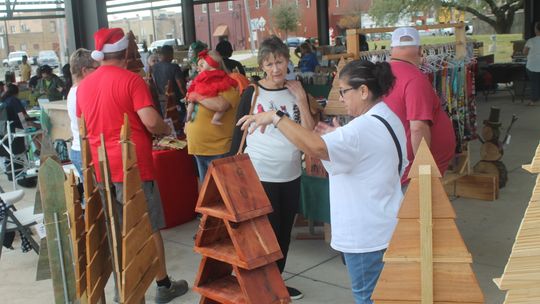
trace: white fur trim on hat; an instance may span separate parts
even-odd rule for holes
[[[98,61],[102,61],[104,58],[104,53],[100,51],[94,50],[93,52],[92,50],[91,56],[94,60]]]
[[[106,53],[111,53],[121,51],[127,48],[129,43],[127,36],[124,36],[123,38],[119,40],[115,43],[111,44],[104,44],[102,49],[101,52]]]

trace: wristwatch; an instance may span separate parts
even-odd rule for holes
[[[277,127],[277,125],[286,114],[282,111],[281,110],[277,110],[273,119],[273,123],[274,127]]]

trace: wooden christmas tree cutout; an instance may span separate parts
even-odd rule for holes
[[[133,72],[138,73],[139,73],[142,68],[143,70],[144,65],[141,60],[141,57],[139,52],[138,51],[138,47],[133,33],[131,30],[125,35],[128,36],[128,46],[125,53],[125,57],[127,64],[127,69]]]
[[[86,240],[86,260],[87,300],[89,304],[97,303],[105,300],[104,293],[104,289],[112,271],[111,258],[111,254],[108,241],[105,214],[100,193],[95,181],[95,172],[88,138],[85,123],[84,117],[81,117],[79,128],[81,140],[81,151],[84,193],[85,199],[85,214],[84,218],[85,222]]]
[[[176,96],[173,89],[173,81],[169,80],[166,87],[166,109],[164,117],[166,118],[170,118],[172,120],[173,124],[175,130],[180,130],[181,128],[180,119],[180,115],[177,108]]]
[[[144,299],[145,292],[156,276],[158,269],[158,257],[149,216],[147,204],[140,177],[135,150],[135,146],[130,140],[130,128],[128,115],[124,115],[124,123],[121,134],[122,156],[124,167],[123,198],[122,254],[121,279],[122,284],[121,293],[121,303],[141,303]]]
[[[383,259],[385,264],[372,296],[375,303],[391,304],[404,303],[484,303],[484,299],[471,266],[472,259],[454,221],[455,213],[442,187],[440,175],[425,141],[422,141],[409,175],[411,180],[400,211],[398,215],[398,223]]]
[[[539,143],[535,152],[535,155],[532,160],[530,164],[523,165],[522,168],[531,173],[537,174],[540,173],[540,145]]]
[[[247,155],[240,155],[238,156],[214,160],[210,166],[201,189],[201,194],[197,202],[196,211],[200,213],[205,214],[235,222],[239,222],[273,212],[271,206],[262,186],[258,180],[258,176]]]
[[[248,155],[238,155],[229,158],[214,160],[209,168],[196,208],[203,216],[195,242],[195,250],[203,255],[196,281],[193,289],[202,295],[200,303],[205,304],[223,303],[232,304],[251,304],[290,303],[290,298],[275,261],[283,257],[271,226],[266,216],[272,209],[269,201],[259,180]]]
[[[348,115],[347,109],[344,104],[340,101],[339,84],[339,74],[348,61],[343,56],[339,60],[337,67],[337,73],[332,84],[332,88],[329,94],[327,104],[324,109],[323,113],[327,115]]]
[[[507,290],[504,304],[521,303],[540,303],[540,202],[538,193],[540,192],[540,175],[538,175],[530,202],[519,228],[513,248],[502,276],[494,281],[501,290]],[[540,146],[539,144],[531,164],[523,167],[528,171],[535,174],[540,173],[537,169],[540,156]]]

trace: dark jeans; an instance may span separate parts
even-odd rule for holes
[[[208,170],[208,168],[213,160],[223,158],[227,156],[227,154],[221,154],[219,155],[208,156],[198,155],[194,155],[196,160],[197,167],[199,176],[199,180],[201,184],[204,182],[205,177]]]
[[[283,258],[276,262],[281,273],[283,272],[286,262],[294,219],[299,207],[300,193],[300,177],[292,181],[283,183],[261,182],[271,203],[273,210],[272,214],[268,214],[268,218],[271,224],[283,254]]]
[[[530,82],[531,90],[531,98],[530,96],[531,101],[536,102],[540,100],[540,72],[533,72],[527,69],[527,74]]]

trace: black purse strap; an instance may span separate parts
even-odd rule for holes
[[[390,125],[385,119],[378,115],[371,115],[381,121],[386,127],[388,130],[394,141],[398,154],[399,159],[398,174],[401,174],[402,164],[402,152],[400,144],[398,139],[395,133]]]

